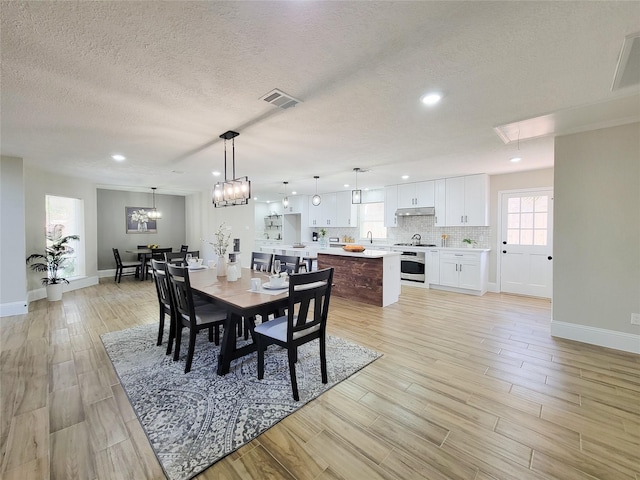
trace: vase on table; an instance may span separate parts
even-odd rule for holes
[[[218,277],[222,277],[227,275],[227,265],[226,260],[222,257],[221,256],[218,260],[216,267],[216,274]]]
[[[324,237],[320,237],[318,241],[319,243],[320,248],[327,248],[329,245],[328,238]]]

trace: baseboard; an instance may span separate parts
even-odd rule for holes
[[[114,278],[115,276],[116,269],[109,269],[107,270],[99,270],[98,273],[98,277],[101,278],[110,277]]]
[[[498,288],[497,283],[494,283],[490,282],[488,283],[487,284],[487,291],[493,293],[499,293],[499,289]]]
[[[70,280],[69,284],[63,286],[63,292],[67,292],[99,284],[98,276],[93,276],[91,277],[84,277]],[[27,294],[27,299],[28,303],[45,298],[46,298],[46,288],[43,287],[38,289],[29,291]]]
[[[640,335],[622,332],[558,321],[551,320],[551,336],[566,339],[628,352],[638,354],[640,354]]]
[[[19,302],[12,302],[8,303],[0,304],[0,317],[5,317],[25,314],[28,313],[28,302],[24,301]]]

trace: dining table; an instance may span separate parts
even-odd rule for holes
[[[191,288],[194,293],[223,308],[229,312],[225,321],[217,368],[217,375],[229,374],[231,361],[256,351],[256,345],[251,334],[251,342],[239,347],[237,343],[237,334],[238,326],[242,325],[243,319],[254,319],[256,315],[262,315],[263,321],[267,319],[270,313],[283,312],[288,303],[288,282],[284,288],[274,289],[267,289],[269,274],[264,272],[259,272],[246,268],[242,268],[240,277],[231,282],[227,276],[217,276],[217,269],[202,267],[189,270],[189,277]],[[259,278],[261,287],[256,291],[251,291],[251,278]],[[254,321],[247,321],[246,326],[252,330]]]
[[[135,254],[140,256],[141,264],[140,272],[141,270],[140,280],[143,281],[147,279],[147,272],[146,265],[148,260],[151,259],[153,253],[160,251],[164,252],[170,250],[167,248],[160,248],[156,249],[148,248],[132,248],[126,250],[126,254],[127,253]]]

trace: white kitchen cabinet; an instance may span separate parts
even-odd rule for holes
[[[386,227],[397,227],[397,220],[396,213],[398,206],[398,185],[392,185],[390,186],[386,186],[384,190],[384,204],[385,208],[384,225]]]
[[[322,203],[319,205],[313,205],[311,196],[308,200],[309,220],[309,227],[318,227],[325,226],[321,223],[323,216],[323,210]],[[325,199],[323,195],[322,202]]]
[[[439,272],[439,285],[445,287],[452,287],[456,289],[461,289],[475,291],[471,293],[482,294],[486,292],[487,277],[486,262],[487,255],[486,252],[476,252],[444,251],[440,251]]]
[[[439,179],[435,181],[434,203],[435,211],[434,226],[446,226],[446,179]]]
[[[425,182],[411,183],[398,185],[398,204],[398,208],[434,207],[434,197],[435,181],[427,181]]]
[[[335,225],[331,225],[329,226],[344,227],[358,227],[358,205],[352,203],[352,198],[351,191],[343,191],[341,192],[337,192],[336,197],[336,208]]]
[[[488,176],[484,174],[450,178],[446,178],[445,188],[446,192],[445,197],[446,226],[488,226],[488,205],[489,185]]]
[[[332,227],[337,226],[337,193],[326,193],[322,195],[322,200],[321,204],[322,210],[321,226],[326,227]]]
[[[430,250],[426,252],[427,274],[427,283],[429,284],[438,285],[440,282],[440,250]]]
[[[308,206],[309,201],[307,197],[303,195],[288,195],[289,203],[288,207],[284,208],[284,214],[303,214]]]

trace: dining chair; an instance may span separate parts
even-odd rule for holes
[[[159,327],[157,343],[158,346],[162,344],[165,317],[168,315],[170,320],[169,337],[166,355],[170,354],[172,349],[172,345],[175,335],[174,309],[172,307],[172,303],[170,289],[166,272],[166,263],[153,259],[151,260],[152,268],[152,274],[155,284],[158,298],[159,310]]]
[[[289,292],[287,314],[256,326],[253,333],[257,348],[258,358],[258,379],[262,380],[264,376],[264,352],[268,345],[275,344],[287,349],[289,369],[294,400],[299,401],[299,396],[295,365],[297,361],[297,347],[318,338],[320,359],[322,383],[327,383],[326,346],[326,327],[333,275],[333,267],[312,272],[291,275],[289,279]]]
[[[175,264],[185,264],[185,257],[186,253],[184,252],[167,252],[165,253],[164,254],[164,258],[165,262]]]
[[[165,259],[164,255],[167,253],[172,252],[171,246],[166,248],[158,248],[152,249],[152,253],[147,258],[145,270],[145,281],[148,277],[148,275],[152,275],[152,266],[151,261],[154,260],[160,261],[164,261]]]
[[[270,272],[272,268],[273,254],[269,253],[259,252],[252,252],[250,268],[255,271]]]
[[[299,273],[300,261],[300,257],[292,255],[285,255],[275,254],[273,260],[273,261],[280,260],[281,264],[281,272],[287,272],[288,276],[294,273]]]
[[[185,372],[189,372],[191,368],[195,346],[196,335],[200,330],[209,329],[209,340],[219,346],[220,326],[224,324],[228,314],[226,310],[212,304],[203,305],[196,308],[193,294],[190,284],[188,267],[183,267],[170,264],[166,264],[166,271],[168,276],[170,291],[173,299],[175,326],[175,348],[173,360],[177,362],[179,358],[182,330],[185,327],[189,329],[189,344]]]
[[[181,245],[180,250],[180,252],[187,252],[188,250],[188,245]]]
[[[122,262],[119,252],[117,248],[112,248],[116,264],[116,269],[114,281],[120,282],[122,275],[131,275],[135,274],[137,277],[140,273],[141,263],[136,261],[132,261]],[[126,273],[123,273],[125,269],[129,270],[133,269],[134,270]]]

